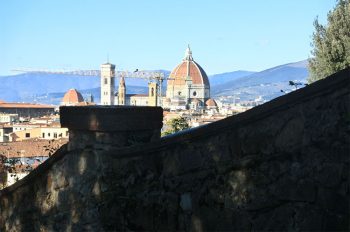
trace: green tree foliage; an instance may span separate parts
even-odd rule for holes
[[[314,22],[315,30],[313,34],[313,40],[312,44],[313,48],[312,52],[313,58],[309,58],[309,66],[310,76],[308,80],[311,83],[320,79],[322,79],[338,71],[350,66],[350,4],[349,0],[338,0],[337,4],[333,10],[328,13],[328,24],[325,26],[320,24],[317,18]]]
[[[170,120],[165,124],[168,126],[168,130],[164,131],[162,134],[163,136],[167,135],[190,128],[188,123],[186,119],[182,117],[177,117],[179,118],[175,118]]]

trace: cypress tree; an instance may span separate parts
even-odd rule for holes
[[[328,23],[324,26],[319,23],[317,17],[314,22],[315,30],[313,34],[312,46],[313,48],[312,52],[313,57],[309,59],[309,67],[310,75],[308,81],[310,83],[326,77],[345,68],[350,66],[350,4],[349,0],[338,0],[337,4],[334,9],[329,12],[327,18]]]

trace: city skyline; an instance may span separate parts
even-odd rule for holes
[[[172,70],[179,60],[183,58],[186,47],[190,43],[194,59],[200,63],[209,75],[237,70],[260,71],[281,64],[307,59],[311,53],[311,37],[314,30],[313,22],[318,15],[321,24],[326,22],[327,12],[335,6],[336,0],[308,1],[223,1],[216,2],[206,1],[122,1],[32,1],[26,2],[5,0],[0,3],[0,32],[0,76],[13,74],[11,70],[20,67],[58,69],[64,68],[73,69],[99,69],[99,65],[107,60],[107,55],[112,63],[116,64],[116,70],[159,69]]]

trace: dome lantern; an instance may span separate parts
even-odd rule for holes
[[[192,52],[190,48],[190,47],[189,43],[188,46],[185,52],[185,55],[184,60],[191,61],[193,61]]]

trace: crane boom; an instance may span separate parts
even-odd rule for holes
[[[21,68],[17,68],[19,69],[14,69],[10,71],[17,72],[32,73],[51,74],[60,74],[69,75],[88,76],[100,76],[100,70],[73,70],[59,69],[55,70],[45,69],[39,69]]]
[[[17,72],[31,73],[52,74],[74,75],[81,76],[100,76],[101,74],[100,70],[72,70],[60,69],[56,70],[42,69],[19,68],[18,68],[10,71]],[[164,73],[160,71],[155,71],[142,70],[138,71],[133,71],[135,72],[127,71],[116,71],[116,76],[119,77],[124,76],[122,77],[129,78],[137,78],[150,79],[148,80],[155,79],[166,79]]]

